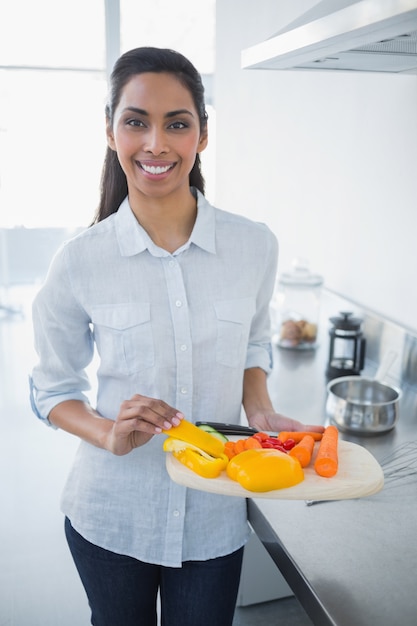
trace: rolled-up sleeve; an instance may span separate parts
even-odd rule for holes
[[[38,364],[34,367],[30,381],[31,405],[36,415],[48,425],[50,425],[48,418],[50,411],[58,404],[67,400],[80,400],[88,402],[87,391],[91,388],[85,369],[92,360],[94,347],[89,317],[74,296],[67,264],[66,246],[64,245],[57,253],[52,263],[44,285],[35,297],[32,308],[32,315],[34,330],[35,348],[39,358]]]

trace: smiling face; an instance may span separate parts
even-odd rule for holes
[[[207,146],[207,132],[201,132],[199,118],[191,93],[173,74],[149,72],[135,75],[125,86],[114,114],[112,127],[107,128],[108,145],[117,152],[120,164],[126,175],[130,200],[149,198],[163,198],[174,194],[189,193],[189,174],[194,164],[196,155]]]

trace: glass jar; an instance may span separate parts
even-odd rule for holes
[[[292,271],[285,273],[278,277],[275,293],[271,304],[272,316],[273,342],[281,347],[300,350],[311,349],[317,347],[317,340],[321,290],[324,278],[310,272],[308,262],[302,259],[294,259]]]

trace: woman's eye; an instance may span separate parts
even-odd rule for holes
[[[188,126],[185,122],[179,121],[177,121],[170,124],[169,128],[178,129],[183,129],[188,127]]]
[[[135,119],[129,119],[127,120],[126,121],[126,125],[134,127],[143,127],[144,125],[144,124],[141,120]]]

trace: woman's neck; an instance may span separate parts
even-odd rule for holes
[[[175,197],[153,198],[132,198],[129,193],[129,200],[132,210],[140,224],[146,231],[155,244],[171,253],[174,252],[188,241],[195,223],[197,212],[197,201],[189,189],[187,194],[182,194]]]

